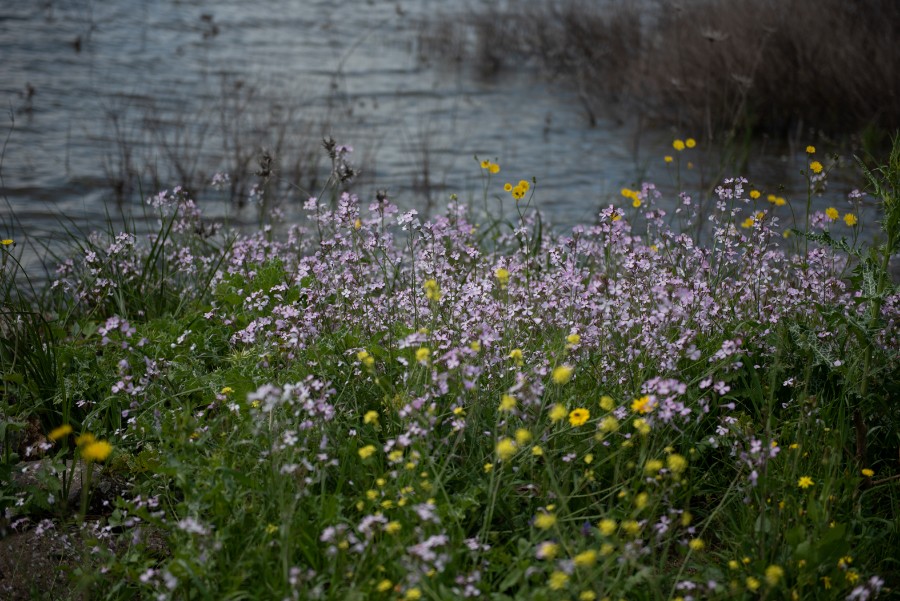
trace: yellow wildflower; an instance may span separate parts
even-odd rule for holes
[[[809,154],[814,154],[816,151],[815,147],[811,145],[808,145],[806,148],[806,153]]]
[[[393,585],[391,581],[387,579],[382,579],[376,587],[376,590],[381,593],[387,592],[392,589]]]
[[[423,287],[425,291],[426,296],[429,300],[436,301],[440,300],[441,296],[441,292],[436,280],[432,279],[424,281]]]
[[[543,454],[543,448],[538,445],[536,445],[532,447],[532,455],[535,456],[542,456]]]
[[[416,352],[415,357],[416,355],[416,361],[425,365],[428,361],[430,356],[430,350],[425,347],[420,347]]]
[[[552,573],[549,580],[549,587],[553,590],[559,590],[565,587],[568,581],[569,577],[565,572],[559,571],[557,570]]]
[[[567,383],[571,380],[574,369],[568,365],[562,365],[555,368],[552,373],[552,379],[556,384],[563,385]]]
[[[500,167],[498,164],[494,163],[490,163],[488,169],[491,174],[496,174],[500,172]]]
[[[413,587],[406,591],[404,598],[405,601],[417,601],[422,598],[422,593],[420,589],[416,587]]]
[[[523,366],[523,353],[521,349],[515,348],[509,353],[508,357],[514,361],[518,366]]]
[[[771,565],[766,568],[765,573],[765,577],[766,581],[770,586],[774,587],[778,585],[784,574],[784,569],[777,565]]]
[[[663,158],[665,163],[672,163],[674,159],[673,158],[671,155],[665,155]]]
[[[583,408],[577,408],[569,413],[569,421],[571,425],[577,427],[582,425],[586,423],[590,417],[590,414],[588,410]]]
[[[510,275],[509,271],[502,267],[495,270],[494,274],[497,279],[501,289],[505,289],[507,286],[509,281]]]
[[[601,409],[606,411],[610,411],[615,407],[615,402],[613,398],[607,395],[601,397],[599,402]]]
[[[48,436],[49,440],[54,441],[54,442],[72,433],[73,429],[71,425],[65,424],[54,429],[50,432]]]
[[[565,418],[568,413],[565,407],[559,404],[555,404],[551,409],[549,413],[549,417],[552,422],[557,422]]]
[[[646,395],[633,400],[631,407],[632,411],[642,414],[646,414],[652,412],[655,407],[655,402],[653,402],[650,396]]]
[[[870,478],[874,476],[875,472],[871,469],[867,468],[865,468],[861,470],[861,474],[866,477]]]
[[[532,434],[529,430],[522,428],[516,429],[515,436],[516,442],[519,446],[523,446],[530,442],[532,438]]]
[[[366,424],[377,423],[379,419],[379,415],[377,411],[371,410],[366,412],[363,419],[365,425]]]
[[[391,521],[385,525],[384,530],[387,534],[393,535],[398,533],[402,528],[402,524],[397,521]]]
[[[225,386],[220,390],[220,394],[225,395],[226,395],[230,394],[234,392],[233,388],[229,386]]]
[[[513,188],[512,184],[508,182],[506,184],[505,182],[503,189],[507,192],[511,192]]]
[[[702,539],[698,538],[694,538],[689,541],[688,545],[691,550],[697,552],[702,551],[705,547],[705,543]]]
[[[573,559],[574,565],[577,567],[591,567],[596,563],[597,555],[596,551],[592,550],[587,550],[583,552],[576,555]]]
[[[96,439],[93,434],[89,433],[83,433],[75,438],[76,445],[80,447],[88,445],[94,443]]]
[[[818,174],[822,172],[823,170],[823,165],[818,161],[814,161],[809,164],[810,169],[813,173]]]
[[[546,530],[552,528],[556,524],[557,520],[556,515],[552,513],[542,511],[535,517],[534,522],[534,526],[542,530]]]
[[[482,160],[480,163],[481,168],[484,169],[489,169],[491,162],[488,160]]]
[[[846,224],[846,225],[851,227],[857,224],[858,219],[857,218],[854,214],[849,213],[844,215],[843,219]]]
[[[833,221],[838,219],[839,213],[837,209],[833,207],[830,207],[826,209],[825,213],[828,218]]]
[[[677,139],[673,141],[672,145],[675,150],[680,152],[680,151],[684,150],[685,146],[685,144],[682,140],[678,139]]]
[[[511,411],[515,409],[517,403],[515,397],[508,394],[503,394],[501,400],[499,407],[499,411],[503,412],[507,412]]]
[[[644,468],[644,472],[648,474],[654,474],[658,473],[663,466],[663,461],[656,459],[651,459],[646,462]]]
[[[491,463],[485,463],[483,467],[483,471],[486,473],[490,473],[493,469],[494,465]]]
[[[679,474],[685,470],[687,466],[687,460],[682,456],[678,454],[673,453],[667,457],[666,463],[668,468],[672,473]]]
[[[510,459],[517,451],[517,447],[514,441],[508,438],[501,438],[496,445],[496,452],[500,460],[503,461]]]
[[[358,455],[363,459],[367,459],[376,452],[376,447],[373,445],[366,445],[358,450]]]
[[[689,148],[694,148],[696,145],[696,141],[692,138],[687,138],[684,142],[686,147]]]
[[[619,423],[617,419],[611,415],[609,415],[602,419],[599,425],[600,432],[609,433],[616,431],[619,427]]]
[[[616,532],[617,524],[615,520],[609,518],[605,518],[599,522],[598,527],[602,535],[607,536],[611,536]]]
[[[814,485],[814,482],[811,477],[807,476],[802,476],[798,481],[797,486],[802,489],[806,489]]]
[[[634,427],[641,435],[645,436],[650,433],[651,428],[649,424],[645,420],[641,418],[636,418],[633,423]]]
[[[745,583],[747,588],[752,592],[754,592],[759,589],[760,585],[761,585],[760,581],[755,578],[751,576],[746,578]]]
[[[584,591],[579,594],[579,601],[596,601],[596,594],[592,591]]]
[[[571,345],[576,345],[580,343],[581,339],[580,335],[576,333],[571,333],[573,334],[569,334],[566,338],[567,343]]]
[[[86,445],[81,452],[83,459],[90,462],[95,461],[103,461],[109,456],[113,448],[109,442],[101,440]]]

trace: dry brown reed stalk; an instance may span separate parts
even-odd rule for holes
[[[844,0],[734,0],[725,3],[709,0],[662,1],[658,3],[612,0],[600,3],[581,0],[548,0],[522,7],[517,4],[490,7],[467,18],[472,31],[474,51],[466,57],[476,62],[484,77],[524,60],[576,89],[592,124],[601,110],[609,114],[619,103],[628,105],[626,110],[723,140],[744,131],[789,135],[804,128],[849,133],[873,126],[891,130],[900,127],[900,48],[895,33],[900,29],[900,4],[894,0],[851,2]],[[457,48],[466,35],[457,33],[448,45],[456,57],[464,54]],[[424,44],[423,49],[440,51],[441,44]]]

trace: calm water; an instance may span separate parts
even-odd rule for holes
[[[555,85],[544,83],[526,66],[519,72],[484,80],[466,68],[422,58],[419,44],[422,20],[441,18],[448,29],[464,27],[458,18],[438,15],[469,14],[467,0],[328,0],[210,1],[190,0],[28,0],[0,4],[2,127],[9,137],[2,163],[4,201],[0,209],[0,235],[26,241],[32,249],[56,245],[65,229],[99,227],[109,215],[132,209],[159,187],[190,184],[207,211],[252,223],[255,217],[204,186],[216,171],[231,172],[236,182],[233,194],[243,201],[253,182],[258,147],[275,151],[280,181],[296,183],[303,191],[284,191],[285,216],[293,220],[297,197],[313,191],[327,173],[320,142],[324,133],[355,148],[354,163],[364,171],[356,191],[364,196],[386,187],[399,205],[424,210],[441,204],[453,191],[465,199],[480,193],[480,171],[472,156],[500,159],[502,181],[538,177],[538,205],[560,226],[591,221],[601,206],[622,200],[616,191],[644,179],[664,185],[673,182],[661,159],[676,132],[643,130],[636,152],[636,126],[610,118],[589,129],[573,95]],[[773,192],[780,185],[800,182],[803,154],[770,153],[754,161],[750,175]],[[850,186],[833,180],[829,197],[816,203],[839,203]]]

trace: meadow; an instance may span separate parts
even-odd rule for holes
[[[483,173],[483,194],[467,203],[452,195],[443,212],[424,222],[415,211],[400,212],[386,193],[356,197],[344,147],[329,145],[332,175],[319,195],[304,201],[307,222],[242,234],[204,218],[195,199],[178,187],[146,199],[159,227],[147,237],[126,224],[77,239],[45,288],[20,270],[13,238],[0,245],[2,404],[0,408],[0,505],[6,555],[0,589],[11,598],[100,599],[580,599],[867,599],[894,595],[900,583],[900,521],[900,289],[891,276],[891,259],[900,245],[900,141],[881,164],[862,168],[864,179],[843,205],[813,212],[810,200],[828,179],[829,160],[807,147],[806,210],[740,177],[723,180],[708,203],[683,192],[674,203],[648,182],[604,204],[595,221],[559,234],[540,216],[540,181],[495,158],[472,164]],[[477,209],[501,204],[516,207],[513,219],[488,219]],[[861,223],[859,206],[877,206],[881,223]],[[40,574],[27,546],[45,551],[50,565]],[[674,141],[672,163],[695,140]]]

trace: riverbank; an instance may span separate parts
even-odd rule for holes
[[[46,541],[64,572],[57,598],[438,599],[489,596],[496,599],[869,598],[897,590],[900,570],[886,549],[898,547],[897,391],[900,387],[900,294],[887,269],[900,237],[900,145],[865,185],[883,220],[881,243],[862,249],[854,233],[863,225],[852,204],[795,215],[789,228],[777,201],[740,178],[724,180],[709,208],[688,197],[665,200],[652,184],[626,189],[592,221],[561,235],[548,232],[534,206],[541,187],[498,159],[479,160],[484,203],[512,203],[515,218],[476,222],[468,205],[453,199],[441,214],[423,222],[415,211],[402,211],[384,194],[362,199],[342,190],[341,147],[331,144],[332,176],[323,193],[303,203],[306,218],[278,237],[268,228],[241,236],[204,217],[187,191],[174,188],[147,199],[160,227],[150,238],[115,229],[78,240],[47,293],[35,297],[18,285],[13,239],[2,245],[4,318],[0,334],[3,388],[2,504],[7,541]],[[810,198],[828,172],[811,147],[803,177]],[[713,238],[702,244],[689,235],[699,218],[712,222]],[[27,596],[29,582],[4,578],[1,590]],[[34,479],[19,478],[24,461],[34,462]]]

